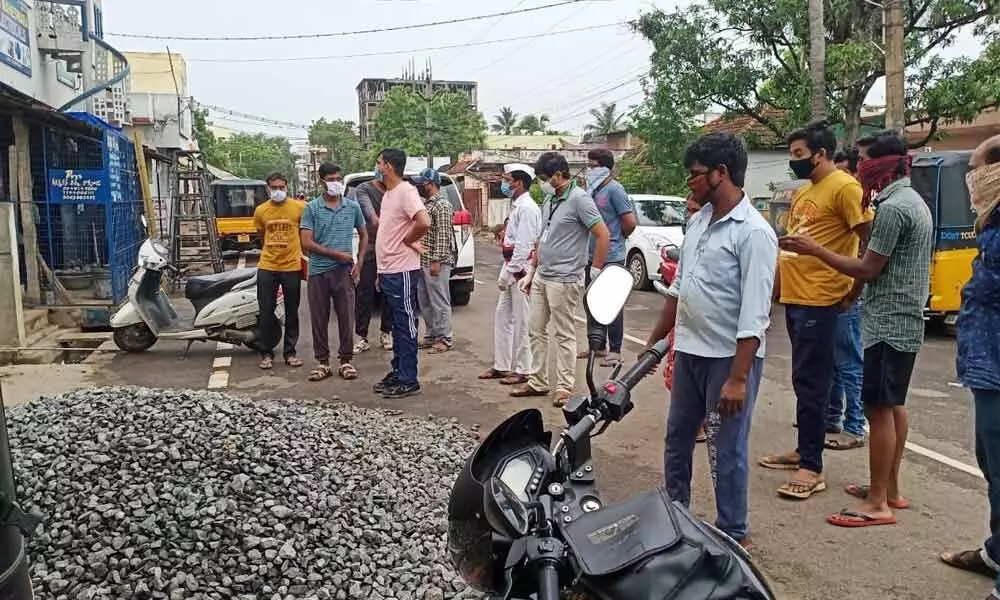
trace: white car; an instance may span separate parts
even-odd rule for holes
[[[470,213],[465,210],[461,194],[454,182],[448,175],[441,173],[441,190],[452,204],[454,211],[453,221],[456,245],[458,252],[456,263],[451,271],[450,282],[451,301],[453,306],[466,306],[470,301],[474,286],[475,246]],[[373,180],[373,172],[345,175],[344,181],[348,191],[347,195],[353,198],[353,189],[362,183]],[[354,232],[354,252],[356,257],[358,252],[359,236]],[[403,177],[408,180],[419,172],[406,172]]]
[[[661,248],[670,244],[680,247],[683,240],[683,225],[686,213],[686,199],[678,196],[639,194],[629,194],[635,208],[637,220],[636,228],[626,241],[626,266],[633,276],[633,289],[642,290],[652,289],[653,281],[660,281],[659,268],[661,261]]]

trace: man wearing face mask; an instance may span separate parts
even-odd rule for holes
[[[690,503],[693,454],[698,433],[706,416],[717,511],[716,526],[746,548],[750,547],[748,517],[748,447],[751,422],[763,369],[766,332],[770,322],[771,298],[778,254],[777,238],[768,221],[755,209],[742,189],[748,164],[747,150],[741,139],[727,132],[705,135],[686,150],[683,161],[689,172],[689,186],[696,196],[703,189],[705,206],[690,219],[681,249],[678,268],[657,323],[646,344],[649,348],[675,330],[674,370],[665,441],[664,462],[666,490],[673,499],[686,505]]]
[[[528,295],[516,284],[527,274],[531,254],[541,231],[541,211],[529,192],[536,171],[526,164],[505,164],[501,192],[513,200],[501,243],[504,262],[497,281],[500,292],[495,312],[494,327],[494,363],[492,367],[480,375],[479,379],[498,379],[502,385],[526,384],[532,365],[532,357],[528,329],[530,308]]]
[[[267,178],[270,199],[256,207],[254,214],[255,229],[261,234],[262,246],[258,262],[257,285],[257,294],[260,313],[260,330],[257,345],[261,355],[260,368],[267,370],[273,368],[274,350],[281,337],[281,325],[275,314],[279,286],[283,290],[285,319],[283,357],[287,366],[300,367],[304,362],[295,356],[299,332],[299,309],[301,286],[301,265],[302,257],[299,228],[304,206],[301,202],[287,199],[287,179],[281,173],[274,173]]]
[[[637,223],[634,207],[623,187],[612,175],[611,171],[614,165],[614,157],[608,149],[595,149],[588,152],[588,168],[586,172],[587,191],[593,198],[609,231],[610,240],[607,258],[604,264],[615,264],[624,265],[626,245],[625,239],[634,231]],[[624,335],[623,310],[611,324],[604,328],[607,346],[603,343],[594,349],[603,359],[600,366],[611,367],[621,362],[621,349]],[[589,251],[592,260],[595,247],[595,239],[591,236]],[[590,284],[589,270],[585,275],[585,286]],[[577,358],[587,358],[587,352],[582,352]],[[588,325],[588,329],[596,326],[592,321]]]
[[[855,303],[862,289],[860,283],[813,256],[782,250],[779,259],[779,271],[775,286],[775,295],[785,307],[786,325],[792,345],[792,379],[797,402],[796,411],[798,442],[795,451],[759,458],[759,464],[770,469],[795,471],[793,478],[778,489],[778,495],[793,499],[805,499],[827,488],[823,473],[823,451],[826,438],[826,421],[834,375],[835,347],[831,342],[836,336],[840,313]],[[788,235],[807,234],[821,246],[840,256],[858,257],[861,240],[868,238],[873,213],[862,206],[862,187],[854,177],[837,169],[833,161],[837,145],[835,133],[823,122],[817,122],[791,133],[788,138],[790,158],[789,166],[797,178],[810,180],[793,195],[788,220]]]
[[[535,166],[546,200],[542,210],[543,226],[532,263],[518,285],[523,292],[530,293],[531,307],[529,330],[533,363],[529,380],[510,394],[514,397],[548,396],[550,392],[548,380],[549,331],[557,343],[556,362],[557,380],[553,405],[563,407],[572,394],[575,384],[577,345],[575,316],[583,290],[584,271],[589,268],[599,270],[603,267],[609,244],[609,232],[592,197],[571,178],[567,160],[558,152],[546,152],[540,156]],[[587,261],[589,238],[592,234],[596,238],[592,261]]]
[[[418,287],[418,303],[425,326],[425,337],[420,346],[433,354],[447,352],[453,346],[452,311],[450,293],[450,277],[457,253],[453,224],[454,208],[440,189],[440,174],[434,168],[427,168],[411,180],[424,202],[425,209],[431,220],[431,225],[421,243],[424,249],[421,258],[422,275]]]
[[[337,317],[339,338],[338,356],[339,364],[337,372],[345,381],[357,378],[357,371],[352,364],[355,308],[355,286],[360,276],[360,267],[367,251],[367,232],[361,208],[356,201],[344,197],[345,188],[340,167],[325,161],[317,170],[325,192],[307,204],[301,220],[301,247],[309,254],[308,293],[314,352],[318,365],[309,375],[309,381],[318,381],[332,376],[329,360],[330,354],[328,338],[331,301]],[[359,236],[359,255],[356,262],[353,255],[353,235],[356,230]]]

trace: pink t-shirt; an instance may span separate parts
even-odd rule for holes
[[[395,188],[386,191],[381,203],[381,211],[376,240],[376,255],[378,272],[384,274],[399,273],[421,269],[420,255],[416,250],[404,243],[404,239],[410,230],[415,216],[425,207],[415,187],[406,181],[399,183]]]

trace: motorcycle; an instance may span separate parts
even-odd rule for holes
[[[259,308],[257,300],[257,268],[245,268],[208,275],[191,277],[186,280],[184,294],[194,307],[195,314],[192,320],[180,319],[170,299],[160,288],[164,272],[179,274],[179,270],[170,263],[168,249],[155,240],[146,239],[139,249],[137,266],[129,282],[128,299],[110,319],[114,341],[119,348],[128,352],[142,352],[150,348],[160,339],[182,340],[187,342],[184,356],[195,341],[217,341],[253,347],[258,337],[259,323]],[[283,316],[283,293],[279,289],[276,314],[280,321]]]
[[[680,248],[673,244],[666,244],[660,249],[661,261],[659,268],[659,272],[662,282],[654,282],[654,288],[660,293],[666,296],[666,291],[672,283],[678,268],[680,253]]]
[[[669,348],[665,339],[643,353],[624,375],[617,366],[608,381],[597,389],[593,376],[595,352],[588,353],[586,376],[590,396],[574,397],[563,409],[567,425],[552,446],[553,433],[545,429],[539,409],[522,410],[495,428],[471,455],[455,483],[449,501],[448,547],[454,567],[471,587],[496,599],[556,600],[565,591],[570,597],[615,600],[670,598],[689,600],[775,600],[768,582],[739,544],[711,525],[696,518],[689,509],[671,500],[662,488],[645,492],[616,504],[605,506],[598,491],[591,454],[591,440],[625,417],[633,407],[630,390],[662,360]],[[585,293],[585,308],[595,323],[587,336],[597,340],[625,305],[633,285],[630,272],[610,264],[595,278]]]

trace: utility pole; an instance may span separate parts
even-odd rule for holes
[[[811,116],[814,121],[826,119],[825,54],[825,33],[824,0],[809,0],[808,8],[809,28],[809,67],[812,81],[811,100]]]
[[[905,68],[904,45],[903,0],[884,0],[884,48],[885,56],[886,100],[885,123],[886,129],[895,130],[903,134],[905,127]]]
[[[94,87],[95,48],[93,39],[95,11],[94,10],[94,0],[85,0],[81,8],[83,12],[81,18],[84,31],[82,32],[85,41],[84,52],[81,58],[82,68],[82,78],[83,90],[86,91]],[[93,96],[85,100],[84,105],[84,112],[93,113],[94,102]]]

